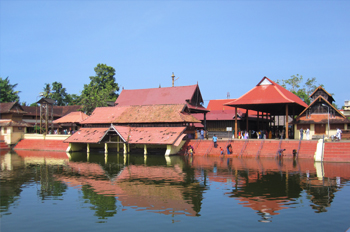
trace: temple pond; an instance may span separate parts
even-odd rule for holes
[[[315,163],[311,160],[304,160],[246,159],[219,157],[207,157],[153,156],[92,153],[75,153],[69,156],[65,153],[29,151],[11,151],[0,156],[1,166],[0,194],[1,198],[0,219],[2,232],[15,231],[110,231],[290,231],[346,231],[350,226],[350,163]]]

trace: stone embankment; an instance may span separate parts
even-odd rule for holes
[[[220,147],[224,150],[224,154],[234,157],[261,158],[273,158],[277,157],[279,149],[285,149],[283,153],[283,158],[293,158],[293,150],[297,150],[297,157],[303,159],[314,159],[317,149],[317,145],[318,141],[312,140],[308,141],[304,140],[301,141],[297,140],[255,140],[257,139],[245,140],[236,139],[234,140],[218,140],[218,146],[215,148],[211,140],[188,140],[183,147],[183,153],[189,145],[193,146],[195,152],[194,155],[199,156],[220,156],[221,151]],[[350,162],[350,142],[326,142],[324,145],[324,152],[323,161],[342,162]],[[227,154],[227,146],[232,145],[232,154]]]

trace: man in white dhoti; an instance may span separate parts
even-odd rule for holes
[[[310,138],[310,131],[308,127],[305,133],[306,133],[306,139],[309,140]]]
[[[341,135],[342,131],[338,128],[337,127],[336,138],[337,136],[338,140],[341,140]]]

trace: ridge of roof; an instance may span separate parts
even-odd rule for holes
[[[304,102],[297,96],[281,86],[273,81],[266,77],[264,77],[258,84],[246,93],[240,97],[233,101],[225,104],[225,105],[229,105],[228,106],[237,104],[237,102],[241,101],[245,98],[249,98],[247,100],[251,102],[252,101],[250,96],[252,92],[257,91],[261,91],[261,88],[267,89],[271,86],[276,90],[279,96],[283,98],[286,102],[284,103],[295,103],[304,107],[307,107],[307,104]],[[271,85],[260,85],[266,78],[271,84]],[[256,104],[269,104],[267,103],[262,103],[260,99],[260,102],[253,102]],[[241,103],[237,105],[243,105],[243,103]],[[249,103],[252,104],[254,103]]]
[[[0,113],[10,113],[12,109],[14,106],[18,106],[22,112],[19,113],[26,113],[23,109],[23,107],[18,103],[20,102],[16,101],[14,102],[10,102],[0,103]]]
[[[189,103],[186,101],[191,100],[198,87],[198,91],[200,91],[197,83],[196,85],[170,87],[158,88],[140,89],[126,90],[124,89],[120,94],[118,98],[116,99],[115,104],[120,106],[129,105],[141,105],[164,104],[176,104]],[[202,102],[202,98],[200,94],[201,103]]]
[[[337,109],[331,104],[323,97],[321,95],[319,96],[312,102],[311,102],[309,106],[302,111],[298,116],[298,118],[302,116],[302,114],[314,104],[315,104],[316,101],[320,99],[324,100],[327,105],[330,106],[344,118],[346,118],[346,116],[344,115]]]
[[[320,86],[316,88],[313,92],[314,93],[311,93],[309,97],[311,97],[315,94],[317,90],[321,89],[328,95],[333,98],[331,94],[326,91],[322,86]]]

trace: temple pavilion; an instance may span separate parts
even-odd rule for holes
[[[293,119],[295,115],[299,115],[304,109],[308,107],[306,103],[304,102],[297,96],[268,78],[264,77],[255,87],[240,97],[233,101],[227,103],[224,105],[235,107],[236,111],[235,120],[235,137],[237,137],[238,122],[238,108],[245,109],[246,111],[246,118],[249,118],[249,110],[257,111],[257,126],[256,131],[263,129],[259,123],[259,119],[266,119],[269,117],[281,116],[285,116],[285,138],[289,138],[289,124],[288,119],[291,115]],[[250,128],[247,119],[246,124],[247,122],[246,128]]]

